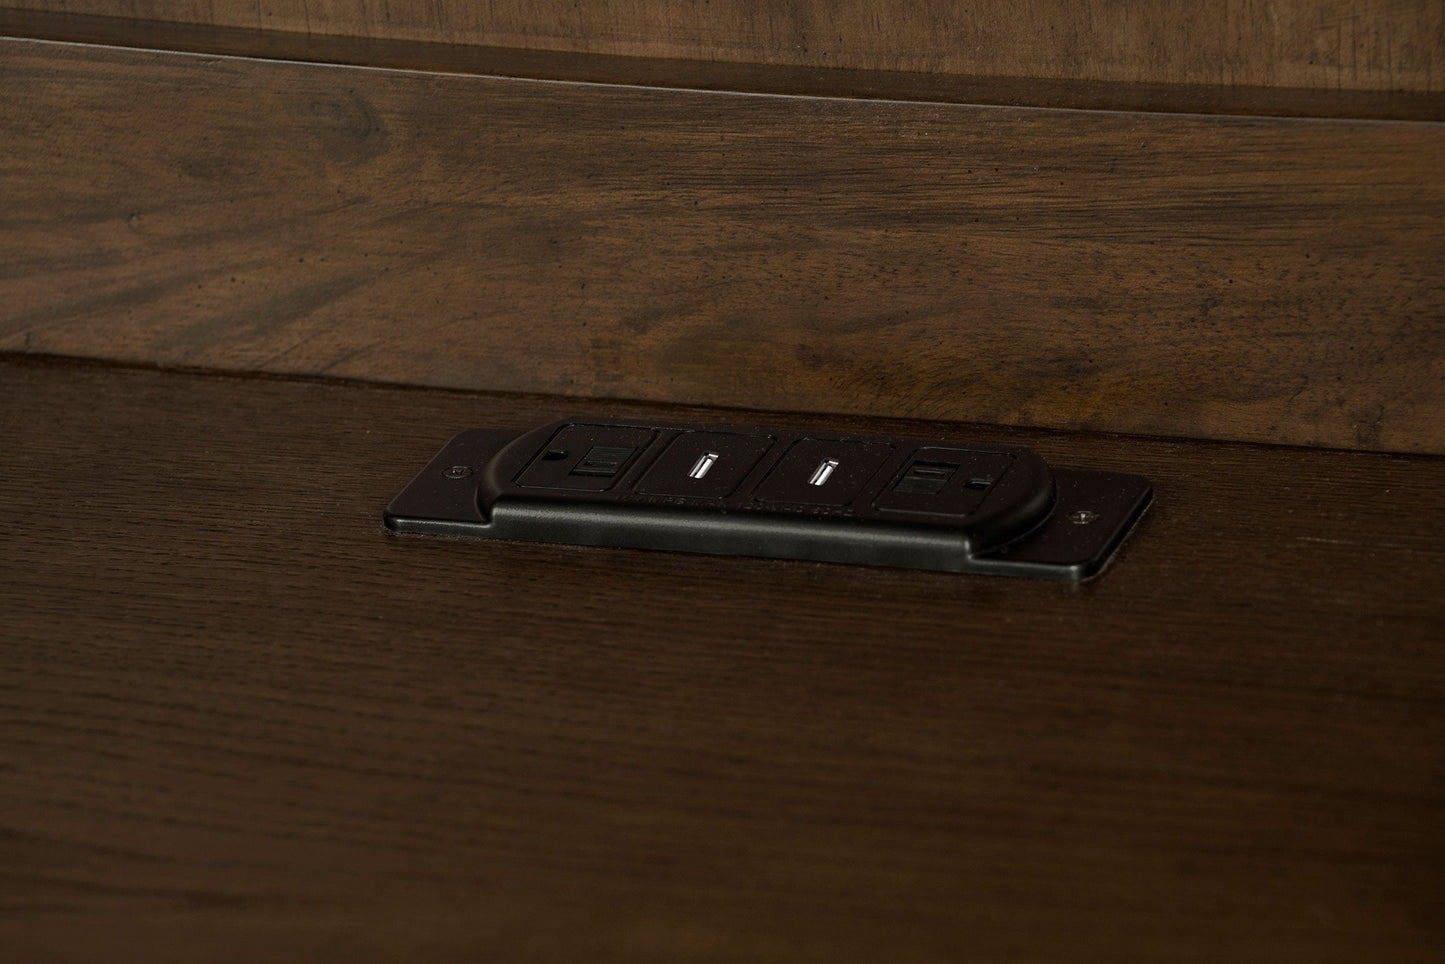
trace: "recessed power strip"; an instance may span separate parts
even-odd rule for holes
[[[557,422],[528,432],[473,430],[458,434],[385,510],[386,525],[397,532],[781,558],[1075,580],[1097,575],[1151,500],[1151,485],[1142,476],[1050,467],[1034,451],[935,439],[865,436],[579,418]]]

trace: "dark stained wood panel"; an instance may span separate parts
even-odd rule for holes
[[[6,149],[0,159],[0,349],[178,365],[340,376],[437,386],[1006,423],[1389,450],[1445,451],[1444,125],[1052,111],[657,90],[301,65],[12,41],[0,44]]]
[[[1444,940],[1445,836],[1439,831],[1445,756],[1445,462],[1438,458],[972,428],[976,438],[1033,445],[1055,463],[1140,470],[1154,479],[1159,499],[1110,572],[1085,587],[820,564],[394,537],[380,527],[380,508],[453,430],[484,425],[524,427],[567,413],[738,420],[740,413],[8,362],[0,365],[0,538],[0,941],[8,959],[269,960],[1128,960],[1415,961],[1433,958]],[[946,426],[768,415],[801,426],[933,433]]]
[[[266,0],[208,0],[6,0],[12,8],[283,31],[698,60],[1065,80],[1379,90],[1440,91],[1445,88],[1445,10],[1440,3],[1379,0],[1275,0],[1269,3],[1197,3],[1190,0],[1008,0],[904,2],[794,0],[786,4],[761,4],[747,0],[665,3],[654,0],[493,0],[487,3],[441,3],[434,0]]]
[[[1133,110],[1223,114],[1445,121],[1445,92],[1202,84],[1180,84],[986,76],[763,63],[689,60],[397,39],[390,37],[332,35],[181,22],[166,22],[0,8],[0,36],[300,61],[538,79],[741,92],[1103,110]]]

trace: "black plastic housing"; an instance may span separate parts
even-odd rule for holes
[[[386,509],[386,525],[399,532],[753,556],[1078,580],[1096,575],[1152,498],[1148,480],[1125,474],[1051,469],[1033,450],[937,440],[578,418],[553,423],[523,434],[477,429],[457,435]]]

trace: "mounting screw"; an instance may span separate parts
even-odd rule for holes
[[[1092,523],[1098,518],[1098,514],[1090,510],[1079,510],[1072,513],[1069,517],[1069,521],[1076,525],[1086,525]]]
[[[472,471],[469,467],[462,465],[455,465],[446,469],[442,474],[449,479],[460,479],[465,478],[471,475]]]

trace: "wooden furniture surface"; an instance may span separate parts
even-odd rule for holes
[[[0,960],[991,961],[1440,961],[1445,932],[1445,6],[1379,0],[898,2],[278,0],[0,0]],[[380,510],[454,431],[470,427],[526,428],[572,413],[947,435],[1036,447],[1050,462],[1146,474],[1158,499],[1109,572],[1084,586],[796,562],[398,537],[382,529]]]
[[[8,203],[0,245],[0,349],[199,367],[337,376],[451,387],[976,421],[1402,451],[1445,452],[1445,178],[1445,124],[1034,109],[618,87],[121,50],[20,40],[0,43],[7,81],[7,144],[0,182]]]
[[[0,536],[0,941],[6,960],[1069,960],[1437,961],[1445,937],[1442,778],[1445,774],[1445,460],[1429,457],[734,412],[10,361],[0,363]],[[1035,447],[1053,462],[1145,472],[1159,499],[1107,574],[1083,587],[864,567],[391,536],[379,511],[454,429],[526,426],[576,412],[649,418],[762,419],[800,426],[958,433]]]
[[[745,0],[662,3],[651,0],[493,0],[477,3],[413,0],[206,0],[4,0],[5,8],[193,25],[251,28],[284,33],[412,40],[701,61],[722,61],[960,75],[1196,85],[1437,92],[1445,90],[1445,11],[1439,3],[1389,0],[1307,0],[1206,4],[1180,0],[924,0],[795,0],[767,5]]]
[[[1158,72],[1143,72],[1134,81],[1045,76],[1002,76],[872,67],[865,69],[809,64],[608,54],[589,49],[561,50],[467,42],[443,31],[430,40],[404,39],[394,31],[376,30],[364,35],[226,25],[196,16],[163,21],[60,12],[53,9],[19,9],[0,5],[0,36],[320,63],[526,78],[704,90],[971,104],[1268,116],[1445,120],[1445,92],[1435,85],[1371,88],[1333,82],[1320,86],[1281,86],[1269,83],[1169,82]]]

